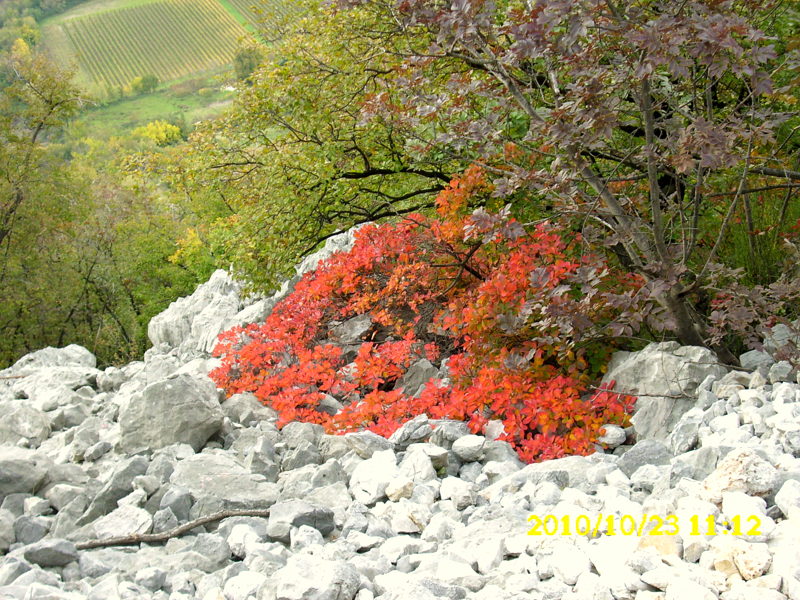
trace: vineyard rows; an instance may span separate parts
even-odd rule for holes
[[[254,26],[257,30],[263,32],[267,38],[283,30],[288,22],[298,17],[299,11],[296,4],[290,0],[228,0],[232,6]]]
[[[168,81],[196,72],[214,68],[230,63],[241,39],[250,35],[225,9],[217,0],[160,0],[147,4],[95,13],[65,21],[61,26],[84,73],[97,84],[112,86],[126,86],[135,78],[148,74],[156,75],[161,81]]]

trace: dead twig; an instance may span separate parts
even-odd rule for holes
[[[92,540],[76,543],[76,549],[83,550],[104,547],[133,545],[143,543],[164,543],[170,539],[184,534],[198,527],[230,517],[243,516],[268,517],[270,513],[269,509],[252,509],[250,510],[225,510],[196,519],[166,532],[146,534],[136,534],[98,540]]]

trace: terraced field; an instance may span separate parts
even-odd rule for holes
[[[156,75],[161,81],[169,81],[197,72],[209,70],[230,63],[241,39],[252,35],[216,0],[156,0],[85,14],[47,25],[44,30],[44,36],[49,52],[63,62],[77,61],[81,78],[99,87],[128,85],[134,78],[148,74]]]

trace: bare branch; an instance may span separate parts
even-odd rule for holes
[[[78,550],[90,549],[103,547],[135,545],[142,543],[164,543],[170,539],[187,533],[198,527],[230,517],[241,516],[268,517],[270,513],[269,509],[248,509],[243,510],[225,510],[196,519],[166,532],[151,534],[140,534],[80,542],[75,545]]]

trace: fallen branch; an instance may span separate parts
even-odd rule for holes
[[[28,375],[19,375],[15,376],[4,376],[0,377],[0,381],[1,380],[22,379],[28,377]]]
[[[269,509],[253,509],[249,510],[225,510],[199,518],[168,531],[160,533],[136,534],[98,540],[92,540],[76,543],[76,549],[81,550],[103,547],[133,545],[143,543],[162,543],[191,531],[197,527],[221,520],[229,517],[242,516],[269,517]]]

